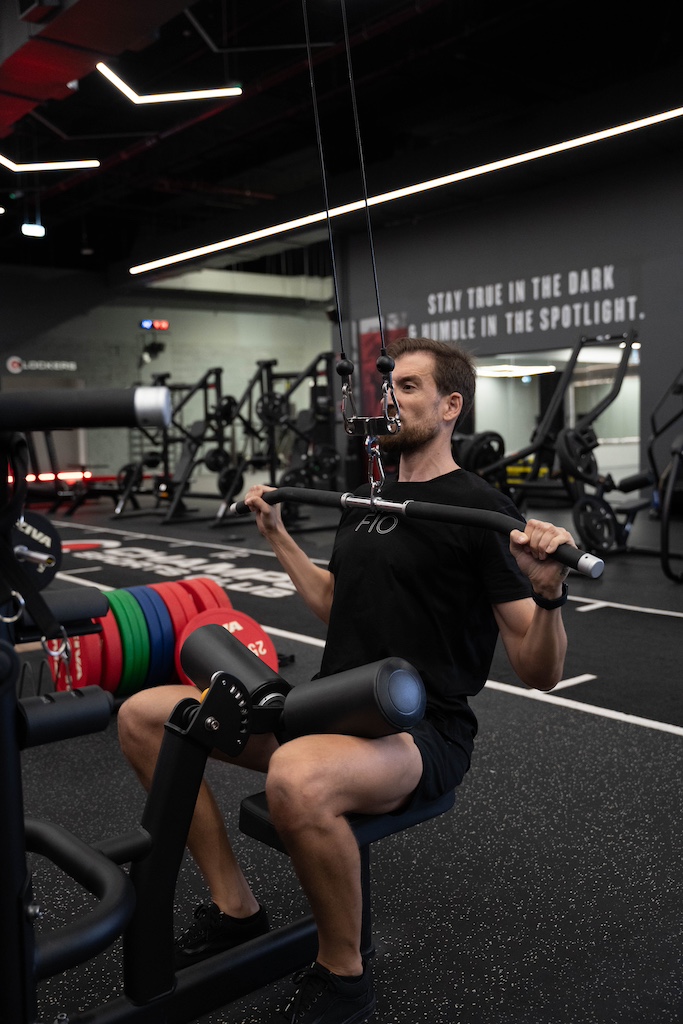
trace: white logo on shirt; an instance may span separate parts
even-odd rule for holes
[[[395,515],[383,515],[378,512],[373,515],[366,515],[357,525],[354,532],[358,532],[362,527],[366,527],[369,534],[373,532],[382,535],[392,532],[398,524],[398,517]]]

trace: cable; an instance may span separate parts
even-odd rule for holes
[[[316,135],[327,218],[334,292],[340,339],[340,358],[336,370],[342,380],[342,413],[345,430],[349,435],[365,437],[369,461],[369,476],[374,496],[379,494],[384,478],[379,452],[378,435],[399,433],[400,427],[400,413],[393,388],[391,375],[395,364],[386,351],[383,319],[381,308],[376,261],[369,206],[366,173],[355,92],[345,0],[340,0],[354,125],[361,173],[366,221],[380,336],[380,354],[376,362],[377,369],[382,375],[382,416],[362,417],[357,415],[350,382],[354,367],[346,355],[343,336],[341,303],[331,222],[328,184],[315,80],[307,5],[307,0],[302,0],[302,7]],[[390,414],[390,406],[394,411]]]

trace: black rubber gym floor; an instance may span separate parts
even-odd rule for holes
[[[373,846],[374,925],[377,950],[373,963],[378,993],[377,1024],[645,1024],[683,1021],[683,947],[681,779],[683,764],[683,677],[680,669],[683,589],[665,578],[655,556],[633,552],[609,557],[601,580],[572,577],[565,617],[570,643],[564,682],[550,695],[533,694],[518,684],[498,651],[486,689],[473,703],[481,724],[473,764],[450,813]],[[84,586],[119,588],[211,574],[226,588],[234,607],[260,623],[276,645],[283,676],[295,684],[316,672],[324,630],[292,591],[253,525],[242,520],[212,528],[212,513],[165,525],[153,514],[112,519],[109,506],[85,505],[74,517],[52,517],[65,543],[96,542],[94,549],[68,552],[53,588]],[[130,829],[138,822],[145,797],[118,752],[114,722],[107,732],[27,750],[23,755],[26,813],[61,823],[89,843]],[[240,798],[263,787],[259,775],[211,763],[208,772],[249,878],[275,926],[305,915],[307,908],[287,858],[239,834],[235,821]],[[107,953],[38,987],[42,1019],[51,1023],[59,1011],[83,1010],[120,994],[120,944]],[[35,857],[34,890],[46,911],[43,928],[61,926],[85,898],[53,868]],[[203,1024],[251,1024],[273,1020],[290,984],[283,980],[200,1019]],[[327,562],[335,515],[326,510],[299,521],[296,536],[309,555]],[[176,921],[179,931],[205,894],[200,876],[187,858],[176,890]],[[656,549],[656,523],[637,519],[632,545]],[[25,694],[38,682],[36,656],[26,656]],[[541,509],[538,517],[568,523],[567,510]]]

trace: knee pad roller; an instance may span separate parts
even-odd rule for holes
[[[416,725],[424,715],[426,704],[426,695],[423,681],[414,667],[401,658],[389,658],[337,674],[297,685],[286,697],[282,719],[282,732],[288,738],[317,733],[332,733],[374,738],[396,733]]]

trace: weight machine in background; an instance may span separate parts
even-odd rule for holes
[[[683,572],[676,571],[672,565],[672,560],[681,558],[682,554],[674,554],[671,549],[671,535],[672,519],[683,510],[683,434],[676,434],[668,445],[669,460],[664,469],[660,471],[655,451],[658,442],[683,416],[683,369],[681,369],[654,408],[650,416],[651,432],[647,452],[653,483],[652,514],[660,518],[660,562],[664,574],[674,582],[683,583]],[[670,405],[675,402],[673,413]]]
[[[129,503],[134,509],[129,515],[161,514],[163,524],[188,516],[187,498],[222,499],[214,524],[221,524],[227,508],[244,486],[245,472],[262,471],[265,481],[275,486],[280,476],[288,486],[334,486],[339,459],[335,446],[335,404],[333,392],[333,353],[321,353],[302,372],[278,372],[276,359],[260,360],[240,397],[223,394],[223,370],[213,367],[194,385],[171,384],[167,373],[157,376],[154,383],[167,387],[172,397],[173,410],[170,427],[158,431],[140,430],[131,435],[137,456],[122,468],[118,477],[118,499],[114,514],[121,517]],[[193,475],[202,468],[217,477],[215,492],[193,489]],[[306,407],[297,412],[291,400],[304,383],[311,389]],[[137,498],[146,494],[155,498],[155,508],[142,510]],[[196,416],[187,426],[184,422],[190,409]]]
[[[611,549],[624,550],[637,514],[651,506],[651,496],[640,496],[624,501],[613,507],[605,497],[609,492],[632,494],[652,486],[653,479],[650,473],[635,473],[616,482],[609,473],[601,474],[594,453],[599,444],[593,425],[619,395],[637,337],[634,331],[623,337],[622,354],[608,393],[578,420],[573,428],[565,427],[557,436],[556,446],[561,468],[574,492],[576,499],[572,509],[572,516],[577,533],[589,550],[605,553]]]
[[[225,449],[225,426],[221,415],[222,401],[222,368],[211,368],[193,385],[173,384],[169,382],[169,374],[157,375],[154,385],[165,386],[171,394],[172,412],[170,425],[154,432],[142,428],[140,434],[151,446],[146,450],[143,440],[138,458],[122,467],[118,475],[119,497],[113,515],[122,516],[129,501],[135,506],[135,514],[142,514],[136,498],[144,493],[152,493],[156,500],[155,512],[163,511],[163,521],[167,522],[185,515],[188,511],[183,500],[189,491],[191,477],[200,459],[201,450],[209,445],[214,445],[213,451],[223,453]],[[188,427],[183,420],[191,402],[195,405],[198,398],[201,404],[200,412]],[[146,469],[160,469],[159,473],[154,476],[150,492],[144,490],[145,473]],[[216,454],[216,463],[222,458]]]
[[[260,361],[240,400],[226,399],[230,406],[229,423],[233,430],[233,462],[220,490],[223,499],[213,525],[222,526],[233,499],[244,487],[244,473],[248,470],[262,470],[267,476],[266,482],[271,485],[311,487],[335,485],[340,459],[335,444],[334,352],[326,352],[318,355],[299,373],[276,372],[277,360]],[[310,385],[309,402],[296,413],[291,399],[304,384]],[[285,520],[290,523],[299,516],[295,505],[282,510]]]
[[[588,550],[600,553],[634,553],[659,556],[663,571],[668,578],[677,583],[683,582],[683,573],[675,570],[671,561],[683,557],[672,552],[672,522],[683,506],[683,433],[670,438],[667,448],[668,461],[662,470],[655,449],[683,415],[683,368],[675,377],[652,411],[650,418],[651,431],[647,449],[648,471],[633,474],[616,482],[609,473],[601,474],[595,455],[599,443],[593,427],[594,422],[617,397],[625,374],[631,345],[627,344],[610,390],[598,404],[579,419],[574,428],[564,428],[557,437],[557,451],[563,470],[578,492],[572,513],[575,529],[581,541]],[[660,549],[635,549],[628,542],[637,514],[649,510],[649,518],[660,520]],[[607,496],[613,493],[636,496],[613,505]]]
[[[631,351],[637,340],[636,332],[613,336],[607,335],[596,338],[581,337],[574,347],[533,433],[528,446],[497,458],[503,439],[492,431],[465,438],[455,437],[454,453],[457,461],[461,450],[467,467],[472,469],[510,497],[522,512],[529,499],[540,500],[549,499],[556,503],[575,504],[585,491],[583,477],[586,443],[582,440],[589,437],[590,425],[618,396],[626,371]],[[617,343],[624,349],[608,396],[571,430],[565,427],[565,398],[572,384],[580,354],[587,347],[597,347]]]

